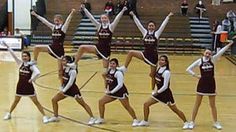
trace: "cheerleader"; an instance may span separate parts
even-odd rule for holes
[[[116,100],[116,99],[120,99],[119,100],[123,106],[128,112],[133,119],[132,127],[133,126],[137,126],[139,122],[138,121],[136,117],[135,113],[133,109],[130,105],[128,96],[128,92],[126,87],[124,84],[124,79],[123,81],[124,76],[122,72],[116,69],[118,65],[118,60],[115,58],[114,58],[110,60],[109,64],[109,68],[108,72],[106,76],[106,83],[107,81],[106,88],[105,94],[106,93],[99,101],[99,110],[100,118],[98,118],[95,122],[95,124],[101,124],[105,122],[104,117],[105,108],[105,104],[109,103]]]
[[[110,46],[112,38],[112,35],[115,29],[123,14],[127,9],[125,6],[121,11],[116,17],[112,23],[110,23],[109,17],[105,14],[101,15],[100,22],[97,21],[92,15],[85,7],[82,3],[81,8],[92,22],[96,27],[97,28],[98,40],[98,44],[94,45],[81,45],[77,53],[75,63],[77,63],[81,58],[84,53],[91,53],[96,54],[100,59],[101,57],[103,61],[103,65],[104,71],[103,76],[105,79],[105,75],[107,71],[109,61],[110,53]]]
[[[62,58],[63,72],[63,83],[61,87],[60,88],[60,92],[57,93],[52,99],[52,103],[54,114],[54,116],[49,119],[49,122],[55,122],[59,121],[58,114],[58,102],[66,98],[67,97],[73,97],[86,111],[89,114],[90,118],[88,124],[89,125],[95,124],[94,123],[95,119],[92,112],[90,107],[88,105],[83,99],[81,95],[80,91],[77,86],[76,83],[77,70],[76,68],[72,68],[67,66],[67,63],[72,63],[74,60],[75,59],[69,56],[65,56]]]
[[[214,122],[213,127],[215,127],[217,129],[222,129],[222,127],[220,123],[218,122],[217,117],[217,111],[215,103],[216,90],[214,74],[214,64],[223,54],[233,43],[234,42],[231,42],[219,51],[216,55],[212,56],[212,52],[209,50],[208,49],[204,51],[203,57],[202,57],[194,62],[188,67],[186,71],[194,77],[198,78],[199,80],[197,87],[196,98],[195,103],[192,114],[192,120],[189,124],[189,129],[193,129],[195,125],[195,119],[197,115],[197,113],[202,101],[202,99],[204,95],[209,97],[209,101],[211,109]],[[193,73],[193,68],[196,68],[194,67],[199,67],[200,69],[200,75],[197,75],[194,71]]]
[[[63,45],[66,34],[69,24],[71,21],[73,14],[75,11],[75,9],[72,9],[71,13],[69,15],[66,20],[64,24],[63,25],[63,20],[62,15],[58,14],[57,13],[54,17],[54,23],[50,23],[49,21],[42,17],[38,15],[35,11],[31,11],[31,15],[35,16],[38,19],[44,24],[52,30],[52,41],[53,41],[51,45],[36,45],[34,49],[34,62],[36,63],[40,52],[47,52],[52,56],[58,60],[58,68],[59,78],[62,79],[62,68],[60,60],[64,55],[64,47]]]
[[[36,93],[34,88],[33,83],[39,75],[40,73],[39,69],[35,66],[37,65],[31,65],[33,64],[29,63],[31,61],[31,57],[29,52],[25,51],[22,52],[22,60],[21,60],[15,55],[13,50],[4,42],[2,42],[3,45],[7,47],[8,50],[16,62],[19,67],[19,80],[17,84],[15,99],[13,103],[10,108],[10,111],[6,113],[5,117],[4,115],[4,120],[8,120],[11,119],[11,114],[19,102],[22,96],[26,96],[30,97],[30,98],[37,107],[40,112],[43,116],[43,123],[47,123],[48,122],[48,118],[45,114],[42,106],[39,102],[37,98]]]
[[[154,89],[155,85],[155,77],[154,79],[156,68],[156,64],[158,60],[158,53],[157,48],[158,44],[158,40],[160,36],[167,24],[169,20],[170,16],[174,15],[173,14],[171,11],[168,16],[167,16],[162,24],[158,30],[155,30],[156,26],[155,22],[151,21],[148,22],[148,27],[146,30],[135,15],[131,10],[130,15],[134,17],[133,18],[135,23],[141,32],[143,36],[144,48],[144,52],[133,50],[129,51],[125,63],[126,64],[118,69],[121,69],[122,71],[126,71],[132,59],[132,57],[135,57],[146,62],[149,66],[150,64],[150,70],[151,68],[150,74],[149,74],[152,79],[151,84],[152,89]]]
[[[150,109],[149,107],[159,102],[166,104],[169,108],[181,118],[184,123],[183,128],[183,129],[187,129],[188,127],[188,123],[185,116],[183,112],[178,109],[175,103],[170,87],[170,77],[171,75],[169,65],[169,61],[167,56],[165,55],[161,55],[159,59],[159,67],[155,74],[155,83],[157,87],[152,93],[152,97],[151,97],[145,102],[143,107],[144,113],[144,120],[143,120],[137,125],[142,126],[147,126],[149,125],[148,118]]]

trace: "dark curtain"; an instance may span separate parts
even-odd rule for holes
[[[38,0],[36,3],[36,9],[38,14],[42,16],[46,14],[46,7],[45,0]]]
[[[38,0],[36,3],[36,7],[32,7],[34,8],[33,11],[34,9],[37,13],[38,14],[41,16],[44,16],[46,13],[46,7],[45,0]],[[31,17],[31,28],[32,30],[36,30],[36,28],[38,25],[39,21],[36,17],[32,16]]]
[[[4,31],[2,30],[6,27],[7,27],[8,19],[7,15],[8,17],[7,10],[7,2],[4,3],[6,4],[3,4],[2,8],[0,10],[0,19],[1,17],[0,22],[0,31]]]

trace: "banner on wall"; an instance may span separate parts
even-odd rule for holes
[[[22,42],[22,38],[20,37],[0,37],[0,42],[1,43],[1,41],[5,41],[8,45],[9,47],[15,50],[22,50],[23,46]],[[8,49],[6,47],[1,44],[0,44],[0,49],[2,50],[3,49]]]

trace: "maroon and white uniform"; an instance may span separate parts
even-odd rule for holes
[[[169,20],[169,16],[167,16],[163,22],[158,30],[154,31],[149,31],[143,27],[143,26],[140,22],[138,18],[134,15],[133,17],[134,21],[138,28],[141,32],[143,36],[144,46],[144,52],[142,52],[143,57],[146,63],[147,63],[152,66],[155,66],[156,68],[156,64],[158,60],[158,50],[157,52],[158,44],[158,40],[160,36],[167,24]]]
[[[17,84],[16,94],[20,96],[27,95],[35,95],[35,91],[33,85],[34,84],[27,82],[31,79],[32,73],[32,72],[30,68],[32,66],[25,64],[27,65],[22,64],[19,70],[19,80]]]
[[[63,45],[65,37],[65,34],[68,28],[70,22],[72,18],[72,11],[67,18],[64,24],[62,25],[56,25],[49,22],[49,21],[42,17],[38,15],[35,16],[38,18],[38,19],[52,30],[52,38],[53,42],[52,44],[48,46],[49,54],[58,59],[61,59],[64,54],[64,47]]]
[[[154,91],[156,92],[153,92],[152,98],[159,102],[161,102],[167,105],[174,105],[175,103],[172,93],[170,89],[170,71],[165,68],[167,67],[160,67],[157,71],[155,77],[156,84],[157,88],[158,89]],[[159,94],[154,94],[157,93]]]
[[[16,93],[17,96],[36,96],[35,90],[33,84],[32,84],[35,80],[40,73],[39,69],[35,66],[37,65],[32,65],[27,62],[24,62],[18,58],[17,57],[14,53],[12,49],[8,48],[10,49],[8,49],[10,53],[15,60],[17,64],[19,67],[19,79],[17,84]],[[32,83],[29,83],[29,80],[33,81],[32,82]]]
[[[202,57],[201,60],[201,64],[199,68],[200,68],[201,78],[199,80],[197,87],[197,93],[202,94],[213,94],[211,95],[215,94],[215,89],[216,89],[215,85],[214,70],[214,65],[211,61],[211,59],[208,60],[204,62]]]
[[[56,58],[61,58],[63,57],[65,52],[64,51],[64,47],[63,45],[65,37],[65,33],[61,30],[61,27],[57,28],[59,29],[54,28],[52,33],[52,37],[53,43],[51,45],[50,44],[48,48],[50,52],[50,56],[51,55]]]
[[[76,79],[77,73],[76,69],[75,69],[68,67],[64,67],[63,76],[63,83],[61,89],[61,91],[65,94],[63,95],[70,96],[75,98],[79,97],[77,98],[81,98],[81,94],[77,85],[76,84]]]
[[[128,92],[126,86],[124,84],[123,77],[123,73],[121,71],[117,70],[111,70],[111,68],[108,72],[108,73],[106,77],[107,86],[107,90],[111,92],[106,95],[113,97],[113,98],[122,99],[123,99],[127,97],[128,97]]]
[[[110,56],[110,46],[112,38],[112,33],[113,35],[114,30],[121,18],[125,10],[123,9],[116,17],[112,23],[102,23],[98,22],[86,8],[83,9],[85,13],[92,22],[96,27],[97,29],[98,39],[99,37],[98,43],[95,47],[98,54],[98,58],[99,57],[103,59],[108,60]]]
[[[145,59],[145,61],[147,64],[151,64],[156,65],[156,64],[158,60],[158,52],[157,54],[158,50],[157,52],[158,39],[155,36],[155,31],[153,34],[149,34],[147,33],[143,40],[144,44],[144,50],[143,55]]]
[[[207,58],[204,56],[201,58],[192,63],[186,70],[188,72],[192,75],[194,76],[195,75],[195,71],[194,73],[193,70],[195,67],[199,67],[200,69],[201,76],[198,83],[197,90],[197,94],[202,95],[216,95],[216,87],[214,75],[214,64],[219,57],[232,45],[230,43],[223,48],[215,55],[210,58]]]
[[[110,48],[112,37],[112,33],[109,28],[110,27],[104,28],[101,26],[98,32],[98,45],[97,43],[96,48],[98,53],[98,57],[101,58],[109,58],[110,54],[111,53]]]

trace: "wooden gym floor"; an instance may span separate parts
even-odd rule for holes
[[[29,98],[25,97],[20,102],[12,114],[12,119],[7,121],[0,119],[0,132],[62,132],[66,131],[71,132],[89,132],[106,131],[111,132],[126,131],[149,132],[154,131],[175,132],[182,131],[182,121],[166,106],[159,103],[151,107],[150,118],[149,117],[150,127],[131,127],[132,119],[118,101],[106,105],[105,117],[106,123],[102,125],[87,126],[88,116],[84,109],[71,98],[67,98],[59,103],[59,114],[62,116],[60,122],[54,123],[43,124],[41,115]],[[223,126],[223,131],[228,132],[233,132],[236,120],[236,105],[234,104],[236,100],[236,66],[223,57],[216,63],[215,75],[217,84],[217,90],[218,94],[216,100],[218,111],[218,117]],[[188,120],[191,118],[191,114],[195,99],[195,91],[197,80],[185,72],[185,69],[195,60],[201,56],[173,55],[169,55],[172,76],[171,77],[171,88],[177,105],[185,114]],[[98,101],[104,94],[104,87],[101,75],[102,71],[102,62],[91,55],[85,55],[93,59],[81,60],[79,63],[79,72],[77,78],[77,83],[79,87],[83,86],[81,92],[84,99],[90,106],[95,116],[98,117]],[[143,111],[142,107],[144,102],[149,98],[151,93],[149,73],[149,66],[134,58],[125,76],[125,83],[130,93],[129,97],[131,105],[134,107],[138,119],[143,119]],[[48,116],[52,116],[52,110],[51,99],[57,92],[59,85],[56,72],[57,68],[57,61],[46,53],[41,53],[39,57],[38,66],[41,72],[41,77],[36,80],[35,86],[39,100],[44,107]],[[18,80],[18,70],[17,66],[10,56],[6,51],[0,51],[0,80],[1,84],[0,93],[0,115],[2,118],[8,110],[14,99],[16,85]],[[207,97],[204,98],[196,120],[196,127],[192,130],[186,130],[184,131],[205,132],[217,131],[212,126],[213,123]],[[112,57],[117,57],[122,65],[127,54],[112,54]],[[195,71],[200,71],[197,67]]]

